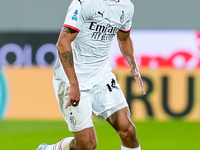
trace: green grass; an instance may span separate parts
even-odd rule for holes
[[[175,121],[165,122],[149,121],[144,122],[134,122],[137,127],[137,132],[139,140],[143,150],[200,150],[200,145],[199,143],[200,139],[200,122],[193,122]],[[44,142],[50,144],[55,143],[68,136],[72,136],[72,133],[68,131],[67,124],[63,121],[0,121],[0,150],[35,150],[39,144]],[[120,150],[120,140],[115,131],[110,127],[108,123],[103,120],[99,119],[94,122],[98,138],[98,145],[97,150]]]

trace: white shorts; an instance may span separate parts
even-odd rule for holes
[[[68,125],[68,129],[73,132],[81,131],[82,130],[93,126],[92,116],[92,112],[97,116],[101,116],[105,119],[106,119],[111,115],[117,111],[123,108],[128,106],[128,105],[125,98],[123,93],[119,85],[116,81],[115,79],[110,79],[110,83],[103,83],[96,85],[91,89],[85,90],[80,91],[81,95],[80,101],[78,107],[70,106],[66,109],[65,108],[68,99],[69,85],[67,82],[64,82],[60,80],[56,80],[54,79],[53,81],[55,93],[59,104],[60,109],[64,117],[64,118]]]

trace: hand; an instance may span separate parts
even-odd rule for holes
[[[144,85],[142,81],[142,80],[139,70],[138,66],[137,66],[133,68],[132,67],[130,71],[133,77],[136,81],[137,85],[140,87],[143,94],[146,95],[146,93]]]
[[[75,85],[71,85],[69,89],[68,101],[65,107],[66,110],[67,108],[67,107],[72,105],[73,106],[78,106],[80,101],[80,93],[78,84],[73,84]]]

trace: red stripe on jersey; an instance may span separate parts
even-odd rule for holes
[[[131,29],[127,31],[122,30],[120,29],[119,31],[126,33],[130,32]]]
[[[79,29],[69,25],[65,24],[62,26],[70,28],[77,31],[77,32],[81,31]]]
[[[132,27],[127,31],[125,31],[120,29],[119,31],[126,33],[130,32],[130,31]]]

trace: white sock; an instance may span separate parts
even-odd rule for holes
[[[75,137],[69,137],[67,138],[66,138],[57,143],[52,145],[48,145],[45,149],[46,150],[70,150],[69,147],[69,146],[71,142],[74,138]]]
[[[141,150],[141,147],[140,146],[136,148],[128,148],[121,145],[121,150]]]

